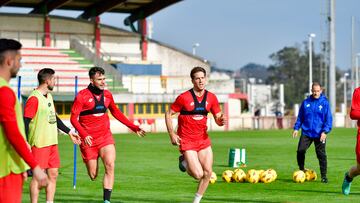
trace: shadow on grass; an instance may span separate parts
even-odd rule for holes
[[[230,167],[228,165],[224,164],[213,164],[213,167]]]
[[[345,157],[347,158],[343,157],[329,157],[326,159],[331,160],[342,160],[351,161],[355,161],[356,159],[355,158],[351,158]]]
[[[306,189],[295,189],[287,188],[287,191],[304,192],[322,194],[326,193],[327,194],[337,194],[342,195],[342,194],[340,190],[340,189],[339,187],[339,191],[332,191],[322,190]],[[283,191],[283,189],[279,189],[269,188],[268,189],[264,189],[264,190],[275,191]],[[359,196],[360,194],[360,193],[352,193],[349,195],[354,195]],[[346,197],[345,194],[344,197]]]
[[[160,199],[145,197],[147,198],[135,197],[130,197],[126,196],[126,197],[117,198],[115,197],[111,199],[111,203],[116,203],[135,202],[155,203],[169,203],[169,200]],[[58,197],[56,198],[56,202],[62,202],[81,203],[97,203],[102,202],[102,199],[93,199],[89,198],[89,195],[76,195],[74,196],[66,196]],[[183,203],[186,201],[181,201],[171,200],[172,203]]]
[[[87,194],[88,195],[82,194],[63,194],[59,195],[56,195],[55,198],[55,202],[85,202],[92,203],[99,202],[99,199],[97,198],[91,197],[91,196]]]
[[[115,200],[111,200],[112,203],[122,203],[122,201],[129,202],[138,202],[155,203],[169,203],[169,200],[160,199],[144,197],[145,198],[137,197],[123,197],[121,202],[119,199],[119,201]],[[183,203],[187,201],[171,200],[172,203]]]
[[[291,179],[280,179],[282,178],[278,179],[280,178],[276,179],[276,182],[280,181],[279,182],[293,183],[295,182]]]
[[[246,199],[236,198],[237,199],[233,198],[213,198],[205,197],[202,199],[206,200],[218,202],[250,202],[267,203],[281,203],[278,201],[273,201],[257,200]]]
[[[254,200],[249,199],[233,198],[218,198],[204,197],[203,200],[217,202],[249,202],[268,203],[281,203],[277,201],[272,201]],[[156,203],[169,203],[169,200],[151,199],[146,198],[130,197],[124,197],[124,201],[129,202],[127,201],[135,202],[139,202]],[[188,201],[171,200],[171,203],[184,203]],[[113,200],[110,202],[118,202]]]

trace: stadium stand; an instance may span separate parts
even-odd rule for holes
[[[91,62],[83,57],[75,51],[70,49],[60,49],[52,47],[26,47],[22,49],[22,67],[19,72],[19,74],[22,78],[22,94],[28,94],[31,90],[37,86],[37,82],[36,73],[43,68],[51,68],[55,70],[57,79],[54,91],[56,93],[73,93],[75,84],[75,76],[78,76],[78,87],[82,89],[89,84],[88,69],[95,65]],[[113,88],[113,80],[111,75],[107,75],[107,82],[108,88]],[[17,80],[13,79],[10,84],[13,88],[17,88]]]

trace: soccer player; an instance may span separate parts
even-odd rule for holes
[[[305,154],[307,150],[310,146],[313,141],[314,143],[316,152],[320,167],[321,177],[321,183],[328,183],[327,174],[327,167],[326,144],[327,134],[331,132],[332,126],[332,116],[328,100],[326,98],[322,93],[322,89],[320,83],[314,82],[311,89],[312,93],[308,98],[303,101],[301,106],[299,112],[296,123],[294,125],[294,130],[292,134],[294,138],[298,136],[298,132],[301,127],[302,131],[302,134],[299,140],[297,152],[297,160],[299,169],[305,171],[304,164],[305,166]]]
[[[23,121],[23,117],[20,104],[9,85],[10,78],[15,78],[21,66],[20,60],[21,58],[20,50],[22,45],[17,41],[9,39],[0,39],[0,158],[0,202],[9,203],[20,203],[22,199],[22,192],[23,182],[26,177],[26,171],[30,166],[33,171],[33,176],[39,183],[39,187],[44,187],[47,183],[47,176],[41,169],[38,163],[33,156],[25,140],[25,130]]]
[[[200,67],[194,67],[191,71],[190,75],[193,84],[193,88],[179,95],[166,113],[165,118],[167,128],[170,138],[172,144],[179,146],[179,149],[182,154],[179,158],[179,164],[180,170],[184,171],[186,170],[189,175],[199,181],[197,190],[193,202],[195,203],[199,203],[208,186],[212,172],[213,158],[213,154],[211,146],[211,142],[207,132],[207,116],[208,112],[212,113],[217,125],[222,126],[226,123],[226,119],[221,112],[220,106],[215,95],[205,89],[206,79],[206,72],[204,68]],[[171,117],[177,113],[181,113],[178,117],[178,128],[176,133],[174,130]]]
[[[108,108],[114,117],[133,131],[140,137],[145,136],[145,131],[132,123],[125,117],[115,104],[113,97],[110,91],[104,89],[105,87],[105,72],[103,68],[99,67],[94,67],[89,70],[90,83],[87,88],[79,92],[75,99],[71,112],[71,124],[77,129],[82,140],[80,147],[83,159],[86,165],[89,177],[94,181],[98,174],[98,158],[100,157],[104,163],[105,171],[103,182],[103,198],[105,203],[109,203],[114,182],[114,171],[116,154],[113,136],[110,130],[110,122],[107,110]]]
[[[44,68],[39,71],[37,77],[39,85],[30,95],[26,103],[24,113],[24,117],[26,133],[31,149],[33,155],[39,163],[41,168],[47,172],[49,180],[46,190],[46,203],[53,203],[56,189],[56,182],[58,174],[58,169],[60,166],[60,161],[58,149],[58,128],[69,135],[74,144],[81,144],[80,137],[75,132],[64,125],[64,124],[56,114],[55,108],[52,96],[50,93],[54,88],[56,79],[54,70],[49,68]],[[36,179],[32,179],[30,186],[30,194],[31,202],[34,203],[38,202],[38,199],[40,190],[38,186],[39,184]]]
[[[342,186],[342,193],[345,195],[349,195],[350,193],[351,184],[354,178],[360,174],[360,87],[359,87],[354,90],[354,91],[352,99],[352,102],[350,114],[350,118],[353,120],[357,120],[358,131],[357,132],[357,141],[355,151],[356,155],[357,163],[356,165],[351,167],[348,172],[345,173],[345,175]]]

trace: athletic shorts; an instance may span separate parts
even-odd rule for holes
[[[18,174],[10,173],[10,174],[4,177],[0,178],[0,202],[3,203],[21,203],[22,198],[23,178],[22,174]]]
[[[60,168],[60,161],[58,147],[57,145],[52,145],[50,146],[38,148],[34,146],[31,148],[32,152],[32,153],[42,169],[55,168]]]
[[[204,149],[210,146],[211,146],[211,142],[209,137],[207,137],[207,138],[199,140],[188,140],[182,139],[180,142],[180,144],[179,149],[182,154],[185,150],[186,151],[190,150],[199,152],[199,151]]]
[[[360,165],[360,131],[359,129],[357,136],[357,140],[355,152],[356,152],[357,163],[359,163]]]
[[[87,146],[83,141],[82,144],[81,143],[80,148],[82,156],[84,162],[86,162],[90,160],[97,160],[99,156],[99,152],[101,148],[108,145],[115,144],[114,140],[111,134],[109,134],[92,140],[92,146]]]

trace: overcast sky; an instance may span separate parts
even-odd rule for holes
[[[325,40],[328,28],[325,20],[328,7],[328,0],[228,0],[224,1],[212,0],[187,0],[175,4],[151,16],[153,23],[153,39],[157,40],[191,53],[193,44],[197,43],[201,44],[196,50],[197,55],[212,62],[215,62],[218,67],[228,69],[237,69],[251,62],[266,65],[273,63],[268,56],[286,46],[292,46],[307,41],[309,33],[315,33],[314,46],[318,53],[320,49],[320,41]],[[336,0],[336,64],[343,69],[349,69],[351,65],[351,17],[356,16],[356,38],[360,40],[360,0]],[[123,20],[129,14],[116,14],[110,13],[101,15],[101,22],[107,24],[126,29],[130,29],[123,25]],[[73,16],[78,16],[79,12],[54,11],[50,14]],[[8,12],[14,10],[2,6],[0,12]],[[359,45],[356,52],[360,52]]]

